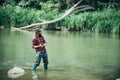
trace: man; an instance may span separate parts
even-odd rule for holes
[[[37,29],[35,33],[35,37],[32,41],[32,49],[33,47],[36,51],[36,60],[34,65],[32,69],[32,73],[34,74],[36,70],[37,66],[39,66],[41,61],[41,58],[43,58],[44,68],[45,71],[49,70],[48,69],[48,61],[47,52],[45,48],[46,44],[46,42],[42,34],[41,30]]]

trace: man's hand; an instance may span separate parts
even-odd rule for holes
[[[32,46],[32,48],[39,48],[41,46],[39,45],[37,46]]]
[[[36,46],[32,46],[32,48],[37,48],[46,46],[46,44],[45,42],[42,46],[41,44]]]
[[[44,46],[40,44],[38,47],[42,47]]]
[[[46,44],[45,42],[42,46],[44,46],[42,47],[46,46]]]

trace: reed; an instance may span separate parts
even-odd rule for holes
[[[84,31],[97,31],[99,32],[112,33],[110,32],[115,33],[120,33],[120,22],[119,24],[120,20],[120,11],[116,11],[115,9],[105,9],[101,11],[87,12],[82,13],[75,15],[77,14],[74,14],[69,17],[65,19],[65,25],[68,27],[75,28],[73,29]]]

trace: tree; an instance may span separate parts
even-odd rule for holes
[[[71,15],[69,14],[76,10],[80,9],[80,11],[84,10],[82,11],[89,9],[94,9],[94,8],[87,5],[85,5],[77,7],[79,3],[83,2],[82,1],[82,0],[78,2],[72,7],[70,9],[64,13],[64,15],[60,17],[50,21],[45,21],[41,23],[35,23],[24,27],[18,28],[16,29],[20,29],[18,30],[23,29],[24,29],[36,26],[40,26],[41,25],[54,23],[64,19],[65,18],[69,15]]]

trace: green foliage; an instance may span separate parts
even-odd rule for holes
[[[22,0],[19,2],[19,6],[27,8],[32,8],[40,10],[41,8],[40,4],[39,6],[40,0]]]
[[[114,9],[107,8],[109,9],[105,9],[101,11],[88,12],[84,12],[79,14],[78,15],[74,14],[66,18],[63,25],[62,24],[63,28],[65,26],[67,28],[72,28],[76,30],[87,31],[95,31],[97,30],[99,32],[112,33],[110,32],[115,33],[120,33],[120,22],[119,24],[120,20],[120,11],[117,11]]]
[[[31,6],[32,8],[27,7],[23,7],[31,3],[32,0],[17,0],[19,3],[19,5],[22,4],[22,7],[18,6],[14,6],[8,5],[5,7],[0,6],[0,25],[4,25],[6,27],[10,27],[14,24],[15,27],[20,27],[28,25],[33,23],[37,23],[41,21],[39,20],[43,21],[52,20],[59,17],[63,15],[63,13],[60,13],[59,10],[60,6],[63,6],[59,4],[62,3],[62,0],[58,1],[56,0],[34,0],[35,4],[36,2],[39,6],[40,5],[41,10],[37,10],[32,6]],[[77,14],[75,13],[72,14],[63,20],[60,21],[49,25],[47,29],[54,29],[58,27],[67,28],[67,29],[83,31],[94,31],[112,33],[120,33],[120,10],[114,9],[116,8],[111,7],[112,5],[108,7],[106,7],[102,10],[92,11],[88,12],[82,12]],[[75,1],[73,0],[64,0],[63,2],[65,3],[67,1]],[[24,2],[30,2],[30,3],[26,3]],[[9,1],[11,0],[7,0]],[[54,3],[56,4],[53,4]]]
[[[20,7],[18,6],[14,9],[13,16],[11,16],[12,22],[13,22],[16,24],[13,26],[18,27],[26,26],[26,25],[38,22],[38,20],[36,16],[36,13],[37,11],[33,9],[26,9],[28,8],[24,9]]]
[[[36,13],[37,11],[33,9],[26,9],[28,8],[24,9],[20,7],[19,6],[15,7],[9,5],[9,6],[4,9],[1,7],[0,8],[0,22],[1,20],[0,25],[4,25],[6,27],[10,27],[14,24],[15,27],[20,27],[25,26],[29,24],[38,22],[38,20],[36,16],[37,14]]]
[[[57,16],[58,18],[58,11],[57,13],[54,9],[54,11],[46,12],[44,10],[40,10],[40,11],[34,9],[24,8],[17,6],[15,7],[10,5],[8,6],[4,9],[5,8],[0,7],[0,21],[1,19],[0,25],[3,25],[7,27],[10,27],[14,24],[15,27],[21,27],[32,24],[33,23],[41,22],[39,20],[40,17],[41,21],[48,20],[52,20],[56,18]]]
[[[119,33],[119,31],[118,30],[120,29],[118,29],[120,24],[119,22],[120,20],[120,11],[117,11],[113,9],[107,9],[105,10],[101,11],[103,12],[98,12],[100,11],[93,13],[96,14],[98,14],[95,16],[94,14],[94,17],[96,17],[96,20],[93,21],[97,21],[97,22],[94,27],[97,29],[98,29],[99,32],[107,32],[111,33],[109,32]],[[98,15],[99,15],[99,17],[97,16]],[[116,26],[116,27],[115,28],[115,26]],[[114,29],[114,30],[113,31],[113,29]]]
[[[2,25],[6,27],[10,27],[10,20],[11,20],[9,15],[11,11],[10,10],[8,11],[4,9],[1,7],[0,8],[0,25]]]

